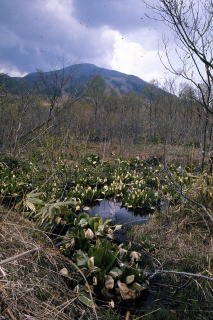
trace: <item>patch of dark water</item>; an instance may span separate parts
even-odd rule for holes
[[[149,215],[144,215],[142,210],[133,211],[125,207],[124,206],[123,208],[121,203],[108,200],[103,200],[93,207],[87,212],[92,216],[100,215],[100,217],[104,220],[111,219],[113,224],[123,225],[122,226],[124,227],[120,230],[115,232],[115,236],[117,241],[120,242],[125,242],[126,238],[126,233],[128,228],[133,225],[141,225],[147,222],[149,218]]]
[[[90,209],[88,212],[91,216],[100,215],[103,220],[111,219],[113,223],[118,224],[126,225],[127,224],[132,225],[139,224],[143,224],[148,221],[148,217],[147,215],[143,215],[142,211],[137,210],[137,212],[124,207],[123,208],[121,203],[107,200],[102,200],[101,202]]]

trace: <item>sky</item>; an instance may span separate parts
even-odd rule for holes
[[[165,26],[145,16],[146,13],[151,14],[141,0],[0,0],[0,72],[13,76],[22,76],[30,72],[34,72],[39,69],[46,71],[79,63],[92,63],[98,66],[111,69],[138,76],[147,81],[155,79],[162,80],[165,75],[165,70],[159,59],[158,52],[161,48],[162,34],[165,30]]]

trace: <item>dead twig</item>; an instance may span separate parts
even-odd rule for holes
[[[16,320],[16,319],[10,309],[7,309],[6,311],[8,315],[9,315],[12,320]]]
[[[148,316],[162,309],[160,308],[157,309],[152,311],[148,313],[143,315],[136,318],[135,320],[138,320],[146,317],[147,316]]]
[[[86,312],[87,311],[83,310],[81,315],[79,319],[80,320],[82,320],[83,319]]]
[[[32,249],[19,254],[3,260],[1,261],[0,262],[0,266],[11,262],[15,260],[17,260],[29,254],[34,252],[39,251],[42,249],[38,247],[37,247]]]
[[[153,278],[155,276],[160,273],[169,273],[182,275],[187,276],[200,278],[205,279],[211,281],[213,281],[213,278],[209,277],[204,275],[191,273],[178,271],[172,270],[157,270],[152,274],[150,275],[149,279]]]
[[[3,277],[6,277],[6,274],[4,270],[2,270],[4,269],[0,267],[0,271]]]
[[[125,320],[129,320],[130,318],[130,312],[128,310],[126,313]]]

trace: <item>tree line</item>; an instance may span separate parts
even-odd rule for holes
[[[183,85],[178,95],[171,94],[155,96],[152,100],[146,97],[151,95],[153,89],[149,87],[146,95],[130,93],[123,95],[107,87],[103,78],[96,76],[88,84],[81,96],[57,94],[54,92],[59,88],[53,86],[49,95],[44,95],[35,90],[32,90],[20,95],[12,95],[1,86],[0,101],[0,150],[14,152],[21,146],[29,145],[31,142],[39,144],[45,136],[58,136],[68,144],[73,138],[79,141],[108,142],[116,142],[120,145],[147,143],[159,143],[192,145],[203,148],[204,136],[207,149],[211,144],[213,132],[211,122],[206,122],[206,118],[200,110],[199,103],[194,98],[197,93],[189,85]]]

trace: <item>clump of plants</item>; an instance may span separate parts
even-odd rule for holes
[[[0,194],[1,198],[15,198],[23,195],[23,194],[32,190],[32,173],[36,174],[36,169],[32,163],[28,163],[22,162],[12,158],[5,157],[0,159],[0,182],[1,180],[0,189]]]
[[[0,160],[1,197],[23,197],[26,193],[36,189],[45,193],[45,202],[60,200],[65,201],[71,198],[79,198],[81,207],[92,204],[95,200],[106,199],[115,199],[122,203],[123,206],[134,208],[145,208],[149,211],[157,209],[161,199],[166,198],[172,200],[173,202],[178,201],[179,196],[172,186],[168,183],[168,179],[161,164],[137,160],[123,161],[119,159],[112,163],[99,161],[101,160],[95,155],[88,155],[77,163],[71,165],[64,159],[59,159],[55,166],[54,172],[52,172],[42,163],[30,161],[16,167],[11,168],[6,162]],[[186,169],[173,165],[169,168],[172,173],[175,182],[181,185],[182,190],[186,190],[190,184],[192,179]]]
[[[118,302],[125,300],[133,300],[139,297],[142,291],[147,290],[147,285],[141,264],[141,254],[132,249],[131,245],[117,244],[114,238],[114,232],[121,229],[122,225],[112,225],[111,220],[103,221],[99,216],[93,217],[89,216],[86,212],[79,212],[80,199],[73,198],[63,202],[53,202],[45,203],[42,199],[43,194],[33,191],[25,196],[16,206],[17,209],[21,209],[29,217],[35,220],[44,229],[48,231],[63,230],[66,225],[66,228],[62,238],[63,240],[60,249],[66,256],[70,258],[83,273],[88,282],[85,286],[84,280],[74,269],[69,270],[65,269],[61,270],[62,275],[71,277],[75,284],[75,289],[79,294],[79,299],[89,307],[93,304],[87,292],[91,292],[96,296],[101,294],[104,298],[109,300],[110,304],[113,306]]]

